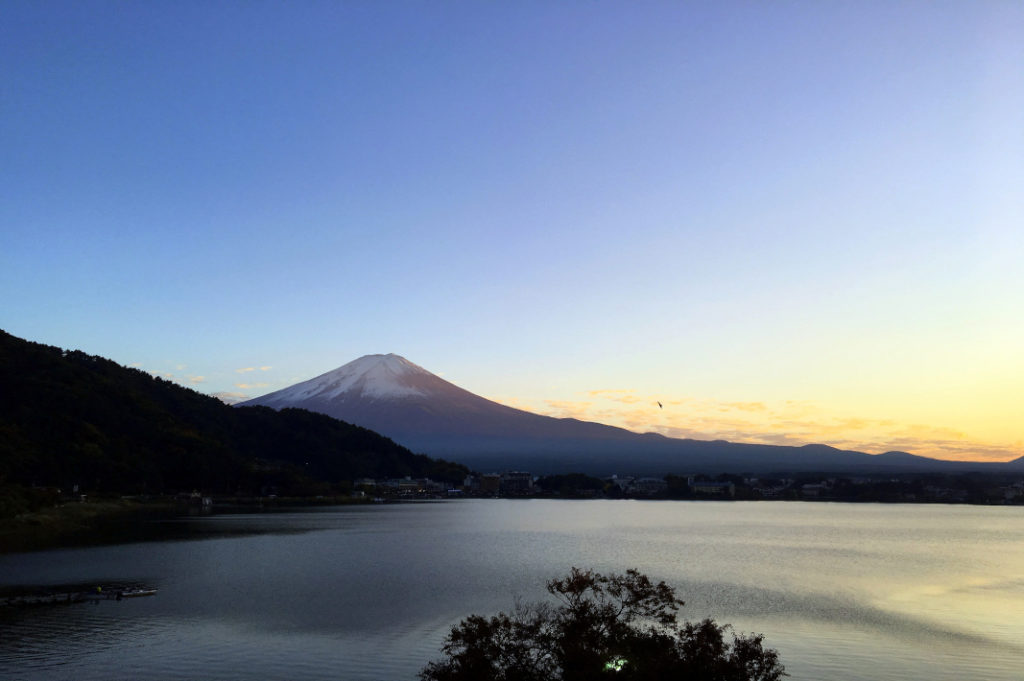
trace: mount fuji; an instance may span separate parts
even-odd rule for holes
[[[616,427],[573,419],[544,416],[502,405],[464,390],[399,355],[367,355],[317,377],[236,405],[309,409],[376,431],[413,450],[456,461],[481,470],[518,468],[540,473],[582,471],[594,474],[638,474],[853,470],[931,468],[949,463],[902,453],[872,455],[819,445],[796,447],[675,439],[652,433],[641,434]]]
[[[503,463],[510,456],[524,456],[533,461],[541,451],[564,456],[606,448],[609,442],[628,443],[650,438],[665,439],[656,435],[642,435],[620,428],[572,419],[561,419],[540,415],[499,404],[464,390],[400,356],[393,354],[365,356],[317,377],[242,403],[236,406],[266,406],[277,409],[292,407],[318,412],[377,431],[415,451],[435,453],[461,462],[471,460],[478,464]]]

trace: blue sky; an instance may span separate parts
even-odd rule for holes
[[[479,394],[529,409],[680,435],[798,443],[814,441],[878,451],[896,447],[944,457],[1007,458],[1024,454],[1024,407],[1015,390],[1024,380],[1024,6],[1013,2],[541,3],[7,2],[0,12],[0,258],[1,328],[23,338],[83,350],[177,379],[204,392],[256,395],[317,375],[366,353],[395,352]],[[674,409],[650,411],[656,398]]]

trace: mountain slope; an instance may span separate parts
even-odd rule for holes
[[[556,419],[505,406],[475,395],[439,377],[397,354],[364,356],[330,372],[284,389],[237,405],[242,406],[296,407],[318,412],[384,432],[414,448],[428,449],[440,446],[463,451],[475,449],[479,440],[495,443],[505,440],[515,444],[525,440],[547,441],[574,438],[597,440],[634,440],[638,435],[620,428],[570,419]],[[455,436],[463,440],[453,442]]]
[[[299,490],[365,476],[429,475],[446,479],[461,479],[466,469],[419,456],[375,432],[302,410],[233,409],[218,400],[94,355],[23,341],[0,330],[0,483],[70,487],[78,483],[83,490],[121,493],[186,491],[197,488],[212,492],[254,493],[267,484]]]
[[[459,461],[478,469],[525,468],[535,472],[583,471],[595,474],[636,473],[751,471],[854,471],[870,469],[906,470],[949,467],[956,465],[908,454],[875,456],[818,445],[791,447],[673,439],[654,434],[641,434],[603,424],[543,416],[501,405],[464,390],[397,355],[367,355],[323,375],[237,405],[261,405],[275,408],[296,407],[319,412],[381,432],[414,450]]]

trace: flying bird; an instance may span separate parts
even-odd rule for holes
[[[663,408],[662,404],[659,400],[657,403],[660,409]]]

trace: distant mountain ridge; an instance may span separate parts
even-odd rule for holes
[[[380,432],[413,450],[465,463],[477,469],[523,468],[542,473],[580,471],[596,474],[722,472],[907,470],[981,468],[997,465],[939,461],[902,452],[873,455],[818,445],[795,447],[668,438],[654,433],[642,434],[598,423],[539,415],[493,402],[454,385],[397,354],[366,355],[320,376],[236,405],[308,409]],[[1024,466],[1024,457],[1011,463]]]

